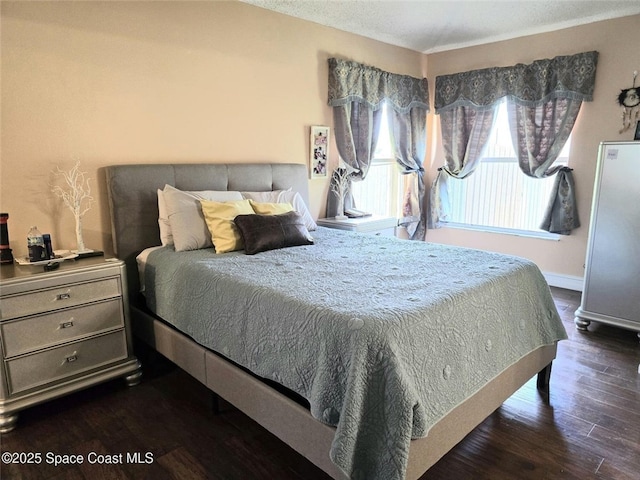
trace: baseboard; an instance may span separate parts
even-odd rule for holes
[[[584,279],[581,277],[573,276],[547,272],[542,272],[545,278],[550,286],[572,290],[581,292],[583,289],[583,285]]]

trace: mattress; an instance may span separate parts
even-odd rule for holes
[[[161,318],[205,346],[261,376],[276,381],[308,400],[312,416],[337,428],[330,454],[331,459],[349,478],[404,479],[411,438],[427,436],[431,426],[493,378],[534,349],[567,338],[546,283],[536,265],[522,258],[463,248],[371,236],[319,227],[313,234],[316,244],[269,251],[249,256],[241,251],[218,255],[211,249],[176,253],[170,246],[147,251],[144,266],[144,292],[148,307]]]

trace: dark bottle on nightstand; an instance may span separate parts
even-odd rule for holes
[[[10,246],[7,221],[9,217],[9,213],[0,213],[0,264],[12,264],[14,260]]]
[[[37,228],[36,226],[32,226],[27,236],[29,257],[29,262],[36,262],[46,260],[48,260],[46,249],[43,236]]]
[[[46,258],[49,259],[54,259],[55,257],[53,250],[51,238],[51,234],[43,234],[43,239],[45,247],[46,253]]]

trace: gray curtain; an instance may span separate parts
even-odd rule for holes
[[[496,67],[440,76],[436,77],[435,102],[436,113],[440,114],[459,105],[466,105],[478,108],[488,107],[505,97],[511,97],[520,104],[533,106],[550,98],[572,98],[584,101],[591,101],[595,84],[595,76],[598,52],[593,51],[567,56],[559,56],[552,59],[538,60],[529,65],[519,64],[509,67]]]
[[[519,64],[511,67],[497,67],[436,77],[435,100],[436,112],[441,115],[443,142],[445,146],[445,167],[440,170],[431,192],[432,202],[430,225],[436,226],[446,210],[446,183],[443,172],[448,176],[461,175],[451,170],[449,157],[460,151],[466,151],[465,135],[457,135],[455,124],[449,118],[451,112],[463,107],[479,111],[491,109],[503,98],[508,98],[512,135],[520,166],[527,175],[540,178],[562,171],[562,178],[556,181],[558,185],[557,192],[573,192],[573,179],[570,169],[551,168],[571,131],[582,101],[591,101],[595,84],[595,76],[598,53],[594,51],[568,56],[563,56],[536,61],[528,65]],[[578,218],[575,203],[575,198],[573,194],[552,199],[548,211],[566,215],[566,219],[554,219],[549,224],[575,225]],[[562,228],[562,234],[568,234],[572,228]],[[452,151],[447,153],[447,144],[453,144]],[[466,169],[473,171],[473,164]]]
[[[571,230],[580,226],[575,198],[573,176],[571,169],[563,169],[559,166],[552,167],[569,137],[581,107],[581,101],[571,98],[553,98],[536,106],[520,105],[508,99],[509,121],[512,139],[518,158],[520,169],[527,175],[534,178],[543,178],[557,174],[556,180],[545,216],[540,228],[544,230],[569,235]]]
[[[472,174],[477,166],[486,145],[495,120],[496,107],[482,108],[476,108],[464,105],[459,105],[440,113],[443,147],[445,158],[445,166],[440,169],[432,185],[429,221],[429,227],[437,228],[446,217],[449,207],[446,192],[449,177],[463,179]]]
[[[556,173],[561,167],[551,168],[569,137],[580,109],[581,101],[567,98],[553,98],[539,105],[531,106],[520,105],[508,99],[508,115],[512,141],[517,154],[520,168],[527,176],[538,178],[542,178],[550,176]]]
[[[575,208],[575,187],[573,178],[570,168],[564,167],[557,172],[550,202],[547,208],[540,228],[551,233],[556,233],[564,235],[569,235],[572,230],[580,226],[577,210]]]
[[[404,183],[405,187],[403,194],[402,216],[398,223],[406,228],[410,239],[417,240],[424,240],[426,232],[427,221],[426,217],[427,207],[423,164],[426,151],[426,109],[416,106],[408,112],[399,112],[391,108],[389,121],[392,144],[396,160],[402,170],[402,174],[407,176]]]
[[[367,174],[379,132],[382,105],[385,101],[391,110],[404,115],[407,119],[402,123],[409,126],[403,129],[410,136],[401,140],[412,144],[420,139],[420,127],[423,131],[422,138],[426,138],[426,114],[429,110],[427,80],[389,73],[376,68],[350,61],[333,58],[328,60],[329,70],[328,104],[333,107],[334,121],[334,136],[340,157],[351,172],[351,180],[362,181]],[[417,172],[421,171],[424,152],[417,155],[413,154],[414,150],[424,149],[424,140],[422,146],[416,145],[401,147],[402,151],[398,156],[403,158],[406,164],[405,169]],[[327,217],[335,216],[338,202],[330,187],[327,203]],[[345,199],[345,208],[354,203],[350,192]],[[413,117],[420,116],[420,111],[425,119],[421,122]],[[424,196],[424,185],[422,185],[422,199]],[[404,128],[399,126],[398,131]],[[331,181],[335,181],[333,175]]]
[[[373,110],[365,104],[354,101],[344,105],[340,105],[333,108],[334,126],[334,134],[339,154],[342,159],[352,170],[352,177],[357,177],[361,180],[365,178],[368,171],[378,136],[381,117],[381,110]]]
[[[349,183],[354,180],[361,181],[366,177],[376,145],[379,131],[382,110],[374,110],[359,102],[355,101],[343,105],[333,107],[334,121],[334,136],[339,154],[350,173]],[[333,217],[344,212],[338,212],[338,199],[332,186],[336,183],[337,175],[332,175],[327,201],[327,217]],[[344,198],[344,208],[355,206],[350,186]]]

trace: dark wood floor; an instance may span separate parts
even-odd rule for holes
[[[208,390],[165,360],[147,364],[143,383],[130,389],[120,381],[114,381],[24,411],[20,416],[17,430],[1,437],[1,452],[42,453],[41,465],[0,465],[0,478],[7,479],[262,479],[327,479],[326,475],[234,408],[223,404],[221,414],[212,413]],[[423,476],[423,480],[455,479],[638,479],[640,470],[640,349],[636,333],[595,324],[587,334],[576,331],[573,325],[573,314],[579,303],[579,293],[553,288],[554,297],[571,339],[561,343],[553,369],[550,404],[546,405],[535,391],[535,379],[523,387]],[[92,465],[87,462],[89,452],[111,455],[140,453],[141,464],[129,463],[124,455],[122,465]],[[84,464],[55,466],[46,462],[47,453],[61,455],[84,454]]]

